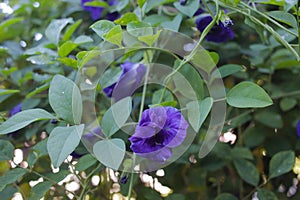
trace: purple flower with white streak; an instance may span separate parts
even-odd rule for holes
[[[103,89],[104,93],[109,97],[113,97],[115,100],[119,100],[125,97],[130,96],[134,93],[134,91],[138,88],[144,77],[146,73],[146,69],[145,65],[137,63],[134,63],[127,61],[120,65],[122,69],[122,73],[120,77],[116,82],[109,86]]]
[[[219,21],[219,23],[214,25],[210,31],[206,36],[206,40],[214,42],[219,43],[225,42],[234,38],[234,33],[230,27],[231,25],[232,27],[233,23],[231,20],[226,20],[223,22]],[[206,14],[203,14],[198,17],[195,22],[198,30],[201,32],[205,31],[204,30],[209,24],[213,19],[210,15]]]
[[[176,108],[170,107],[163,107],[159,106],[148,109],[143,112],[141,119],[137,126],[133,135],[128,139],[131,143],[130,149],[134,152],[140,156],[148,159],[162,164],[166,162],[172,155],[172,148],[174,148],[181,145],[185,139],[188,126],[187,122],[182,115]]]
[[[84,9],[85,10],[90,12],[91,13],[91,17],[93,20],[97,20],[100,19],[105,8],[103,7],[85,6],[84,4],[88,2],[92,2],[94,0],[81,0],[81,4]],[[121,15],[117,12],[112,12],[114,13],[108,13],[105,15],[105,19],[112,21],[116,20]],[[104,1],[108,3],[109,6],[111,6],[115,5],[119,2],[116,0],[106,0]]]

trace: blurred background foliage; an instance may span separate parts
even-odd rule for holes
[[[224,78],[225,87],[229,90],[242,81],[251,81],[264,88],[273,100],[273,106],[255,109],[228,107],[226,121],[223,131],[225,140],[218,142],[210,154],[201,160],[197,157],[208,123],[208,119],[193,143],[180,159],[158,172],[129,175],[133,176],[133,197],[140,200],[165,199],[169,200],[210,199],[300,199],[300,194],[297,190],[300,161],[294,161],[300,150],[300,130],[297,134],[296,126],[300,118],[299,108],[300,104],[300,72],[299,53],[299,6],[297,1],[279,1],[265,0],[247,1],[226,0],[218,2],[227,10],[225,15],[233,21],[231,28],[235,35],[233,39],[222,43],[217,43],[204,40],[202,46],[214,53],[219,68],[226,66],[230,69],[239,69]],[[183,1],[167,0],[148,0],[142,8],[138,6],[144,1],[123,0],[115,1],[113,5],[105,8],[100,19],[93,20],[90,12],[84,8],[81,1],[75,0],[50,1],[44,0],[12,0],[0,2],[0,113],[2,122],[8,119],[18,104],[24,110],[38,107],[50,110],[47,90],[54,75],[61,74],[74,80],[82,52],[91,50],[103,40],[89,27],[98,20],[107,18],[107,13],[119,12],[119,18],[132,11],[138,17],[138,21],[175,30],[185,34],[196,40],[199,39],[200,33],[196,27],[195,21],[199,16],[193,14],[200,8],[207,13],[209,7],[214,12],[214,1],[208,1],[207,7],[197,1],[197,10],[193,6],[194,0]],[[26,128],[10,134],[0,136],[0,196],[2,200],[11,199],[81,199],[106,199],[125,199],[128,192],[129,183],[118,183],[122,172],[115,172],[106,168],[93,158],[81,143],[77,148],[60,167],[59,170],[52,168],[46,147],[46,141],[49,133],[56,125],[48,120],[34,123]],[[118,22],[125,28],[127,23]],[[194,86],[200,82],[191,82]]]

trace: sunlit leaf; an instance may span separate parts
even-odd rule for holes
[[[54,128],[50,134],[47,144],[47,148],[51,161],[55,168],[59,167],[62,163],[67,157],[67,156],[71,154],[79,144],[84,129],[84,125],[74,125],[76,126],[66,127],[58,127]]]
[[[97,159],[104,165],[113,169],[118,169],[120,166],[125,155],[125,144],[123,140],[116,138],[114,139],[106,140],[102,140],[96,143],[93,147],[93,151]]]
[[[240,83],[235,86],[227,93],[227,98],[226,96],[227,102],[228,104],[234,107],[240,108],[261,107],[265,107],[271,105],[273,103],[271,99],[267,93],[260,87],[254,83],[245,81]]]

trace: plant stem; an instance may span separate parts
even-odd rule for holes
[[[145,102],[146,94],[147,90],[147,86],[148,78],[150,70],[150,64],[151,59],[147,51],[145,52],[146,60],[146,65],[147,69],[144,82],[142,95],[141,102],[140,106],[139,115],[138,121],[140,121],[142,117],[143,110]],[[130,179],[130,183],[128,193],[128,200],[130,200],[132,192],[133,184],[133,173],[135,162],[136,155],[137,154],[133,153],[133,158],[132,167],[131,174],[132,172]]]
[[[300,61],[300,57],[293,47],[286,41],[270,26],[269,25],[262,22],[258,19],[247,12],[243,11],[242,8],[236,8],[226,4],[222,3],[221,4],[222,6],[233,10],[246,16],[250,18],[254,23],[258,24],[263,27],[272,34],[275,38],[276,39],[284,46],[296,57],[297,61]],[[249,6],[249,10],[250,9],[257,12],[256,10]],[[269,17],[265,15],[267,18],[268,20],[269,18]],[[271,19],[273,23],[274,20]],[[276,23],[278,24],[277,21]],[[286,30],[285,28],[284,30]]]
[[[297,22],[298,34],[298,53],[300,57],[300,18],[299,13],[300,15],[299,10],[299,1],[297,1],[296,7],[296,11],[297,15],[296,13]]]
[[[88,187],[89,181],[92,175],[101,167],[101,163],[100,162],[94,170],[93,170],[88,174],[86,179],[82,185],[82,189],[80,195],[79,200],[84,200],[84,197],[86,193],[86,188]]]
[[[189,55],[187,56],[182,60],[181,61],[178,67],[164,79],[164,85],[167,85],[169,82],[172,76],[173,76],[187,63],[191,61],[197,52],[202,42],[206,36],[219,19],[219,5],[218,0],[215,1],[216,5],[216,15],[211,17],[213,17],[213,19],[203,31],[201,34],[199,39],[195,46]],[[166,86],[165,86],[162,92],[162,94],[159,100],[159,103],[161,103],[166,91]]]
[[[244,6],[252,11],[253,11],[260,15],[277,26],[282,29],[295,36],[298,37],[298,35],[290,30],[283,26],[275,20],[270,17],[267,15],[261,12],[245,3],[241,1],[240,3]]]
[[[293,96],[300,95],[300,90],[295,90],[297,91],[294,91],[286,93],[281,94],[276,96],[272,96],[272,99],[278,99],[284,97]]]

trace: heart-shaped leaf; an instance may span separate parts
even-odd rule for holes
[[[126,147],[124,141],[120,139],[115,138],[115,139],[106,140],[102,140],[96,143],[93,147],[93,151],[96,157],[100,162],[106,166],[116,170],[118,170],[119,166],[120,166],[125,155],[125,149]]]
[[[76,126],[66,127],[58,127],[54,128],[50,134],[47,144],[47,149],[51,160],[54,167],[59,167],[63,161],[67,158],[67,156],[71,154],[79,144],[84,129],[84,125],[74,125]]]
[[[106,111],[101,122],[101,128],[103,133],[108,137],[112,136],[115,133],[122,127],[127,120],[130,115],[132,108],[132,106],[131,97],[127,97],[117,102],[111,107]]]
[[[213,99],[209,97],[210,98],[205,98],[204,100],[200,101],[194,101],[190,102],[187,104],[188,114],[188,119],[191,125],[196,132],[198,132],[201,126],[208,115],[212,107],[213,103]]]
[[[182,13],[190,17],[191,18],[193,17],[196,12],[199,8],[199,4],[200,4],[198,0],[192,0],[188,1],[186,5],[181,5],[180,2],[175,2],[174,4],[175,8],[179,10]]]

